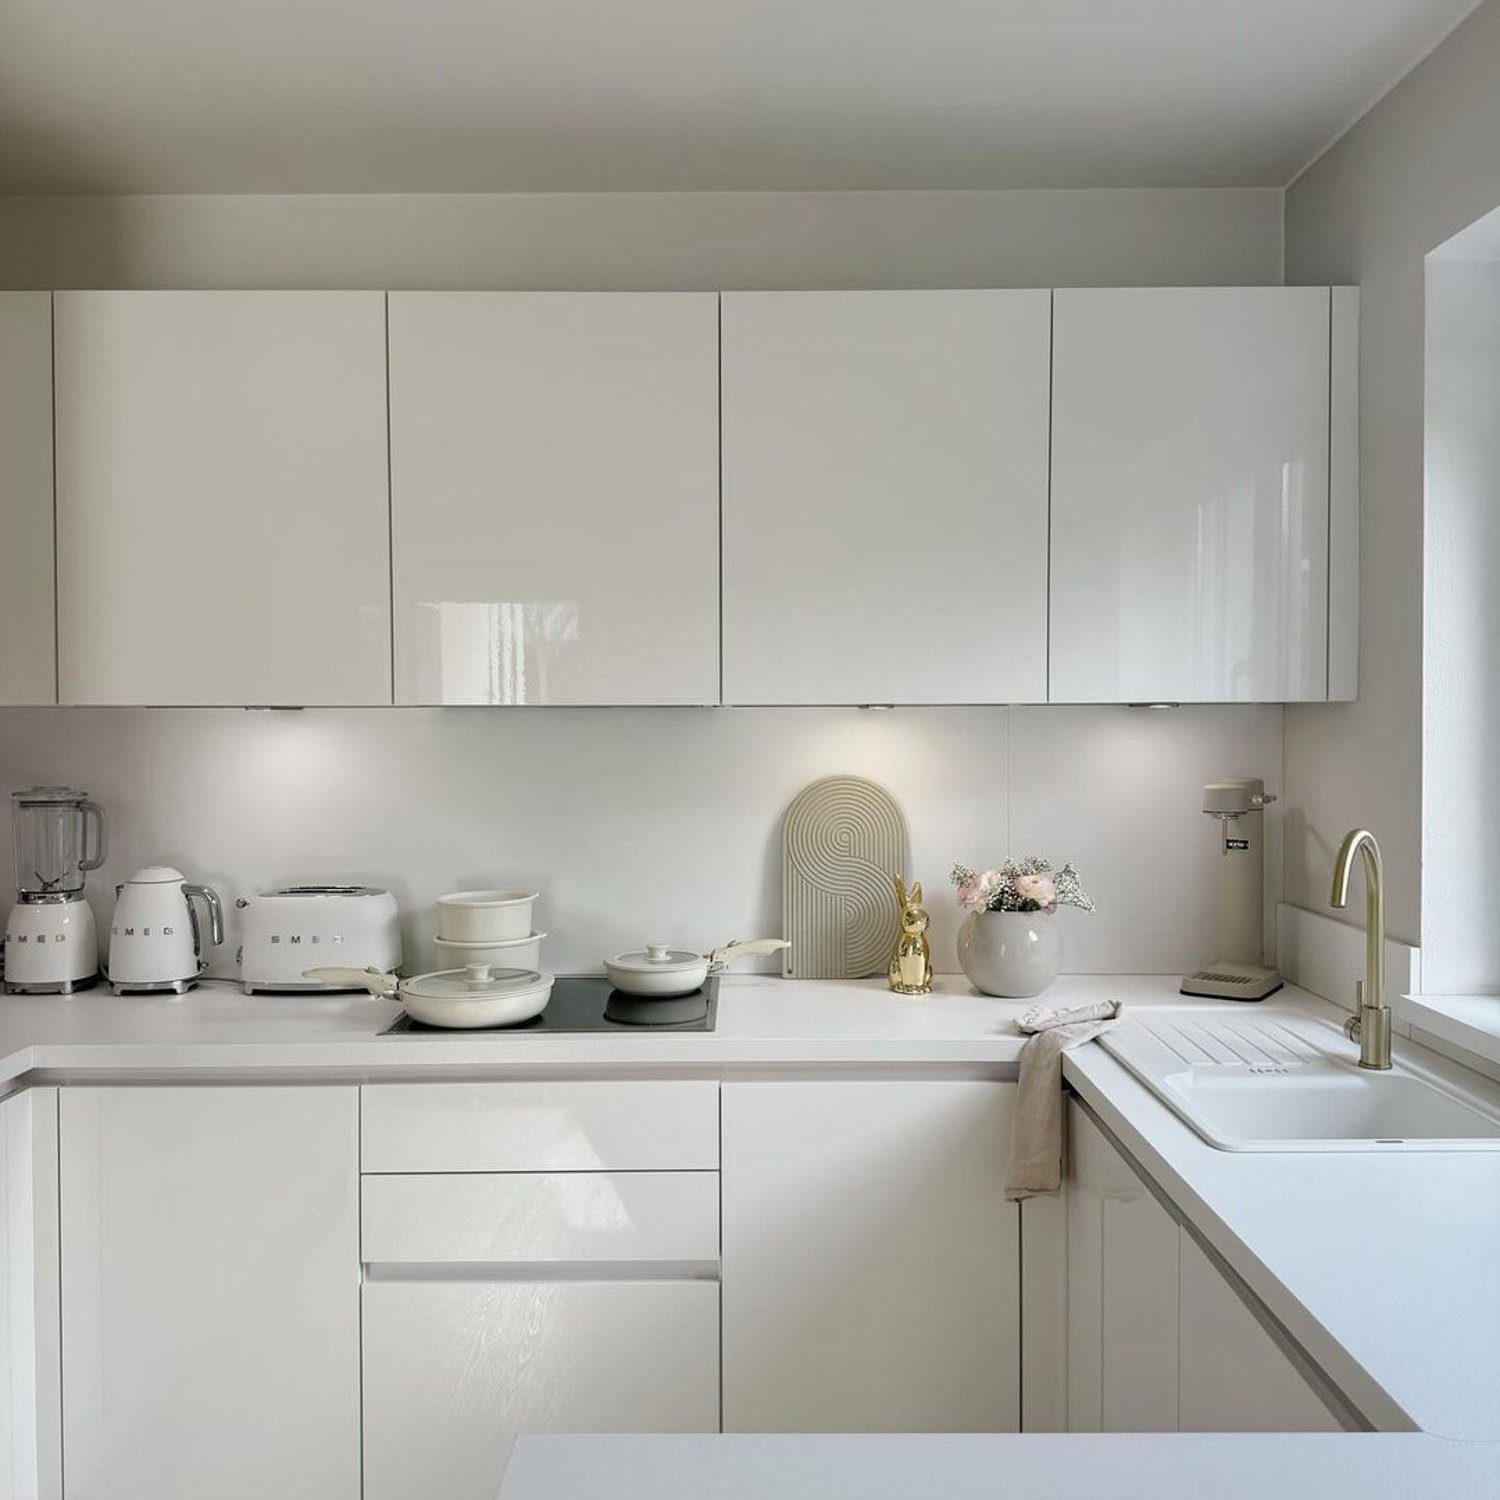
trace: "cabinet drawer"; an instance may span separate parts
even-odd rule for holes
[[[719,1177],[715,1172],[558,1173],[368,1175],[362,1183],[362,1259],[368,1263],[437,1263],[717,1261],[719,1252]]]
[[[362,1090],[362,1168],[366,1173],[521,1172],[575,1172],[717,1170],[719,1155],[719,1086],[713,1081],[639,1082],[603,1082],[370,1085]]]

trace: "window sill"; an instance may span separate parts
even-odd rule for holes
[[[1500,996],[1490,995],[1403,995],[1395,1002],[1396,1019],[1418,1032],[1426,1033],[1454,1047],[1482,1058],[1493,1064],[1500,1065]]]

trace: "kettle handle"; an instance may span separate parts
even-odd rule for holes
[[[191,904],[192,898],[196,897],[204,901],[210,920],[210,943],[216,946],[222,944],[224,933],[222,907],[218,895],[212,888],[184,882],[183,893],[189,904],[189,912],[192,917],[195,939],[195,949],[200,947],[196,917]]]
[[[85,853],[78,863],[80,871],[89,871],[99,868],[105,861],[108,852],[107,825],[102,805],[86,799],[82,804],[82,813],[84,825],[84,836],[83,841]],[[88,832],[91,823],[95,832],[94,851],[91,856],[86,852],[89,844]]]

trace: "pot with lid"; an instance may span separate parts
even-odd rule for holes
[[[731,942],[704,955],[687,950],[676,950],[663,943],[649,943],[642,949],[604,960],[605,974],[616,989],[626,994],[651,998],[663,998],[690,994],[704,984],[710,972],[722,971],[737,958],[780,951],[791,946],[785,939],[763,939]]]
[[[339,988],[364,988],[377,997],[397,999],[413,1020],[435,1027],[462,1029],[515,1026],[542,1013],[548,1003],[553,985],[553,975],[535,970],[499,968],[486,964],[473,964],[460,969],[435,972],[404,979],[376,969],[319,968],[303,971],[306,978]]]

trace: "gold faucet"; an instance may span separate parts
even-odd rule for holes
[[[1364,856],[1367,909],[1366,934],[1366,979],[1356,984],[1356,1012],[1343,1024],[1346,1035],[1360,1044],[1359,1067],[1384,1071],[1391,1068],[1391,1014],[1386,995],[1383,869],[1378,842],[1368,830],[1356,829],[1346,836],[1337,855],[1332,883],[1331,906],[1343,909],[1347,904],[1349,882],[1356,851]]]

